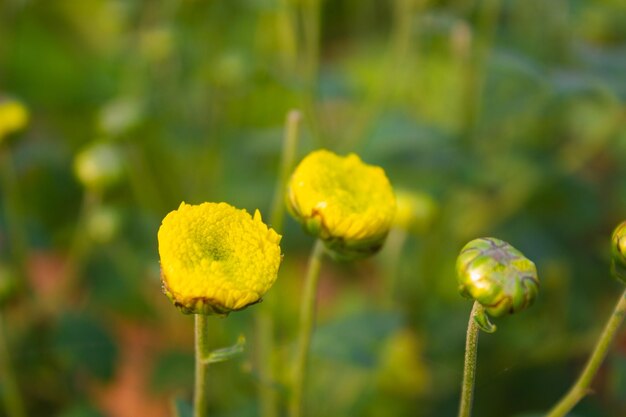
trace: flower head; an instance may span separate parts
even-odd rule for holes
[[[363,163],[357,155],[352,154],[342,157],[326,150],[319,150],[311,153],[303,159],[294,172],[288,184],[287,201],[289,210],[303,225],[308,232],[324,241],[328,249],[338,257],[352,259],[368,256],[378,251],[382,246],[395,216],[396,202],[392,188],[382,168]]]
[[[258,302],[274,283],[282,257],[279,244],[281,236],[262,222],[261,216],[257,209],[253,217],[244,210],[237,209],[225,203],[205,203],[198,205],[190,205],[183,202],[178,209],[171,212],[165,217],[158,232],[159,251],[161,262],[163,291],[183,313],[226,315],[230,312]]]
[[[539,289],[539,282],[535,265],[519,251],[506,242],[493,238],[479,238],[471,241],[465,245],[458,256],[456,266],[460,291],[463,296],[474,299],[480,303],[489,315],[496,317],[521,311],[533,303]]]
[[[11,99],[4,100],[0,100],[0,141],[7,135],[18,131],[22,129],[27,125],[29,118],[28,111],[24,105],[18,101]]]
[[[626,220],[616,227],[612,235],[611,243],[612,253],[612,270],[615,277],[624,283],[626,283]]]

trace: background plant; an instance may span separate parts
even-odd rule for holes
[[[426,231],[409,232],[396,265],[391,246],[372,259],[349,265],[328,264],[322,271],[318,328],[311,353],[315,370],[308,398],[325,397],[325,402],[310,404],[309,415],[448,416],[456,413],[468,305],[457,294],[453,261],[464,243],[478,236],[496,236],[520,246],[541,272],[542,290],[532,309],[504,320],[496,336],[481,339],[475,415],[496,417],[547,410],[576,377],[622,286],[606,278],[610,262],[607,237],[626,212],[626,145],[624,125],[626,23],[620,1],[484,0],[480,1],[240,0],[225,2],[64,0],[56,2],[7,0],[0,4],[0,90],[23,101],[31,114],[28,128],[0,143],[14,163],[26,240],[25,291],[4,306],[5,328],[20,389],[31,415],[88,416],[171,416],[170,398],[188,398],[193,380],[192,319],[175,313],[160,290],[155,234],[163,216],[182,201],[226,201],[251,211],[258,206],[267,220],[277,174],[285,114],[293,107],[304,111],[299,158],[321,145],[339,153],[355,152],[370,163],[383,166],[394,186],[429,194],[440,208]],[[113,143],[124,160],[124,176],[101,200],[118,212],[120,232],[85,247],[73,295],[46,312],[34,307],[56,294],[66,268],[85,190],[72,173],[75,156],[94,140]],[[266,298],[275,321],[276,341],[271,358],[279,372],[271,383],[282,402],[288,370],[280,368],[293,351],[300,286],[311,240],[288,218],[282,235],[286,258],[275,286]],[[242,333],[247,335],[248,349],[241,359],[213,366],[212,415],[257,416],[256,390],[260,381],[254,361],[253,311],[245,311],[216,326],[213,347],[228,346]],[[626,353],[623,329],[593,385],[595,394],[579,404],[579,415],[615,417],[625,415]],[[14,243],[8,239],[7,187],[0,188],[0,262],[14,269]],[[393,303],[384,302],[378,295],[388,274],[395,273]],[[524,390],[525,402],[514,400]]]

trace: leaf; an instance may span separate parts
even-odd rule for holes
[[[203,364],[208,364],[226,361],[239,354],[243,352],[245,345],[246,341],[244,336],[240,335],[236,343],[230,347],[222,348],[215,350],[210,353],[208,357],[203,360]]]

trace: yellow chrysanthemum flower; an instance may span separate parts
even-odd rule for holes
[[[396,200],[391,186],[382,168],[363,163],[357,155],[352,154],[342,157],[326,150],[319,150],[311,153],[303,159],[294,172],[288,184],[287,201],[289,210],[304,226],[308,232],[324,241],[327,248],[338,257],[352,259],[368,256],[379,250],[384,242],[394,218],[396,210]]]
[[[263,223],[258,209],[253,217],[244,210],[237,209],[225,203],[205,203],[198,205],[190,205],[183,202],[178,209],[171,212],[165,217],[158,232],[159,251],[161,262],[163,291],[183,313],[226,315],[230,312],[258,302],[274,283],[282,257],[279,243],[282,237]]]
[[[16,100],[8,99],[9,100],[0,101],[0,141],[7,135],[18,131],[24,128],[28,124],[29,116],[27,109],[23,104]]]

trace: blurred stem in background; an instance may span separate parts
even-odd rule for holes
[[[193,417],[207,417],[207,411],[208,399],[207,392],[208,370],[208,363],[205,363],[205,358],[208,358],[210,354],[208,343],[208,323],[209,317],[201,314],[195,314],[195,379],[194,394]]]
[[[477,356],[477,348],[479,332],[479,327],[476,321],[475,317],[482,314],[484,309],[478,301],[475,301],[471,311],[467,330],[464,368],[459,412],[458,417],[470,417],[472,409],[474,390]]]
[[[301,111],[296,110],[290,110],[287,115],[285,123],[285,129],[282,146],[279,176],[275,186],[270,216],[270,223],[273,229],[279,233],[282,231],[285,211],[285,199],[286,185],[293,167],[298,146],[300,125],[302,117]]]
[[[591,392],[590,387],[591,383],[607,354],[609,347],[626,315],[626,291],[624,291],[598,340],[594,349],[584,369],[575,383],[564,397],[549,412],[545,417],[564,417],[575,407],[578,402]]]
[[[392,308],[394,306],[395,296],[398,278],[400,262],[404,247],[408,236],[405,230],[398,228],[393,228],[389,234],[385,245],[388,249],[387,250],[388,255],[386,271],[385,290],[383,297],[383,305],[388,308]]]
[[[59,292],[53,300],[53,311],[58,311],[58,307],[68,300],[74,295],[79,283],[81,268],[90,247],[88,235],[86,229],[86,221],[90,214],[99,207],[102,201],[102,196],[100,192],[96,190],[87,188],[84,193],[83,198],[73,234],[64,268],[65,272],[63,279],[59,288]]]
[[[27,258],[27,239],[26,234],[21,216],[23,212],[18,184],[16,180],[16,176],[14,162],[10,150],[3,146],[0,146],[0,171],[2,190],[2,195],[5,205],[5,216],[8,240],[11,247],[11,255],[18,269],[22,283],[26,282],[27,268],[26,262]]]
[[[501,5],[500,0],[482,0],[479,5],[477,26],[476,33],[474,37],[468,34],[467,39],[464,43],[465,47],[469,48],[472,53],[466,66],[465,75],[464,107],[466,111],[463,125],[464,137],[466,141],[467,148],[469,149],[473,139],[477,125],[481,115],[480,113],[482,106],[482,96],[486,75],[486,68],[490,55],[496,31]],[[465,55],[464,51],[459,51],[463,57]]]
[[[317,290],[319,279],[322,259],[324,252],[324,245],[321,239],[317,239],[313,247],[310,257],[304,285],[304,291],[301,306],[299,329],[299,333],[296,350],[296,354],[292,370],[293,371],[291,392],[289,406],[289,417],[301,417],[303,414],[303,406],[304,388],[308,366],[308,362],[311,340],[315,317],[315,309],[317,297]]]
[[[412,35],[414,28],[414,23],[417,18],[418,13],[426,7],[428,0],[395,0],[393,3],[391,33],[388,47],[386,64],[384,70],[386,82],[377,83],[374,87],[372,94],[364,102],[356,117],[353,126],[346,135],[345,147],[349,150],[355,149],[360,141],[362,141],[367,130],[375,120],[376,116],[383,110],[390,93],[395,91],[398,85],[402,84],[406,79],[407,64],[417,48],[416,41]],[[415,77],[414,72],[410,76]]]
[[[304,112],[309,120],[309,125],[313,132],[314,139],[319,142],[322,138],[319,117],[319,113],[316,106],[316,94],[318,83],[318,77],[320,56],[322,0],[300,0],[296,2],[300,5],[300,14],[302,24],[301,61],[301,73],[304,74],[304,89],[305,93],[303,103]],[[297,25],[297,18],[293,25]]]
[[[258,391],[260,412],[261,417],[274,417],[278,416],[276,392],[274,385],[275,381],[272,357],[274,349],[274,323],[271,304],[263,304],[255,318],[255,326],[257,338],[257,366],[260,382]],[[275,186],[270,215],[270,224],[275,231],[280,234],[283,228],[285,209],[285,199],[286,185],[295,160],[298,144],[300,123],[303,115],[297,110],[291,110],[287,114],[283,139],[279,172],[278,178]]]
[[[11,362],[9,351],[9,344],[6,335],[4,323],[4,316],[0,311],[0,365],[2,392],[3,402],[7,417],[25,417],[26,415],[23,400],[21,396],[13,368]]]
[[[19,273],[19,285],[21,290],[26,286],[27,274],[27,239],[21,216],[22,208],[18,184],[16,177],[15,168],[11,152],[6,146],[0,146],[0,177],[2,188],[2,198],[4,202],[5,219],[7,227],[7,236],[11,249],[11,256]],[[4,312],[0,311],[0,371],[2,398],[7,417],[26,417],[24,405],[11,361],[10,350],[5,328],[4,317]],[[0,141],[4,138],[0,137]]]

